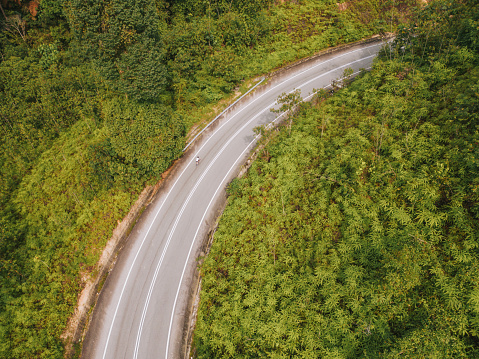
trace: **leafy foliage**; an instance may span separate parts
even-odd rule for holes
[[[322,92],[313,104],[303,104],[292,122],[291,129],[274,132],[245,178],[233,182],[229,190],[229,203],[223,215],[210,252],[201,268],[203,280],[195,339],[197,358],[300,357],[304,358],[429,357],[459,358],[479,356],[477,315],[479,226],[479,124],[477,115],[479,70],[479,55],[475,39],[479,13],[474,0],[453,3],[438,1],[418,12],[414,27],[404,31],[373,69],[330,98]]]
[[[336,2],[319,0],[280,3],[267,0],[241,1],[92,0],[8,0],[0,2],[0,171],[0,358],[60,358],[65,356],[61,335],[76,304],[77,295],[93,271],[96,262],[117,221],[122,218],[144,185],[157,181],[160,175],[180,154],[188,128],[211,114],[219,107],[217,102],[228,97],[243,80],[330,46],[354,40],[384,30],[384,25],[355,18],[354,6],[341,11]],[[385,18],[396,7],[388,5],[385,12],[376,14]],[[474,35],[474,23],[463,30]],[[466,107],[472,92],[462,99]]]
[[[162,25],[153,2],[148,0],[133,1],[115,0],[98,2],[74,0],[70,2],[68,10],[69,18],[76,38],[81,44],[80,48],[86,48],[83,55],[87,58],[95,60],[106,79],[111,80],[111,84],[137,101],[147,101],[154,102],[158,100],[166,85],[166,68],[163,61],[165,54],[161,42],[161,29]]]
[[[184,123],[169,108],[156,105],[147,106],[138,104],[133,107],[131,102],[123,101],[116,99],[104,106],[106,124],[105,128],[106,136],[98,143],[90,147],[90,156],[94,158],[91,164],[98,182],[109,186],[129,183],[132,179],[137,180],[150,177],[165,171],[170,163],[179,156],[185,133]]]
[[[171,80],[170,85],[175,95],[175,105],[180,112],[188,111],[192,106],[199,108],[217,101],[233,90],[242,79],[255,76],[314,53],[325,48],[360,39],[374,34],[396,29],[397,23],[390,23],[390,12],[398,12],[398,8],[408,9],[414,6],[412,1],[403,3],[382,5],[382,1],[362,1],[354,3],[374,3],[378,11],[373,15],[379,17],[378,21],[359,20],[357,15],[363,8],[352,7],[342,9],[335,1],[304,1],[299,3],[287,1],[274,5],[269,1],[234,1],[230,2],[214,1],[208,2],[186,1],[176,1],[165,5],[166,12],[171,13],[171,25],[165,35]]]

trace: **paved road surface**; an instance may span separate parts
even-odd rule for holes
[[[182,341],[185,316],[189,309],[190,289],[202,243],[217,215],[219,203],[224,199],[224,187],[237,173],[240,166],[246,159],[255,142],[253,127],[271,122],[277,115],[269,111],[281,93],[301,89],[302,97],[306,99],[311,90],[327,86],[334,80],[340,78],[346,68],[358,69],[370,67],[375,56],[382,44],[380,42],[351,48],[304,63],[275,77],[249,95],[215,123],[187,151],[181,160],[176,164],[165,185],[155,200],[144,213],[132,232],[103,288],[84,342],[82,359],[161,358],[181,358],[184,347]],[[201,159],[198,165],[194,162],[197,154]]]

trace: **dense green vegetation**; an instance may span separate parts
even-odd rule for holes
[[[341,89],[333,96],[320,91],[314,104],[302,104],[291,121],[286,121],[282,130],[269,133],[247,175],[229,185],[229,203],[216,230],[212,247],[202,266],[202,288],[195,339],[197,358],[477,358],[479,354],[479,9],[477,1],[435,1],[417,13],[410,26],[401,27],[393,47],[384,51],[371,72],[363,74],[348,87]]]
[[[412,0],[393,1],[365,0],[342,6],[331,0],[278,1],[268,0],[241,1],[145,0],[1,0],[0,5],[0,165],[0,358],[61,358],[64,354],[64,343],[60,338],[75,307],[78,295],[88,277],[94,274],[94,267],[118,220],[122,219],[144,186],[156,182],[162,173],[181,153],[187,132],[193,125],[212,116],[220,107],[217,103],[234,95],[242,81],[327,47],[360,39],[373,34],[393,30],[403,21],[401,14],[416,3]]]

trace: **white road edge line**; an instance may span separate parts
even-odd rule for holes
[[[140,245],[131,265],[121,291],[120,295],[112,320],[108,334],[102,358],[105,359],[109,342],[120,304],[130,276],[139,254],[148,235],[158,215],[171,192],[185,172],[190,166],[189,166],[193,161],[193,157],[178,177],[168,192],[160,207],[154,217]],[[249,106],[271,91],[288,81],[308,71],[326,63],[337,59],[346,55],[378,46],[383,46],[383,42],[377,43],[370,46],[345,53],[328,60],[319,63],[299,73],[292,77],[291,77],[266,91],[246,106],[240,110],[228,120],[223,123],[205,142],[198,151],[199,152],[219,130],[233,119],[236,115],[240,113]]]

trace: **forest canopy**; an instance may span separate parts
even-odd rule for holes
[[[265,0],[244,1],[142,0],[0,0],[0,209],[0,358],[61,358],[66,357],[64,332],[86,280],[95,275],[95,265],[117,222],[123,218],[145,185],[156,183],[167,168],[180,156],[189,130],[214,116],[218,109],[247,88],[253,78],[320,50],[397,29],[416,5],[416,0],[387,2],[376,0],[341,2],[326,0],[281,1]],[[468,31],[473,34],[475,29],[472,23]]]
[[[255,160],[245,177],[230,182],[228,203],[215,233],[212,246],[201,267],[202,280],[194,352],[195,358],[474,358],[479,356],[479,110],[479,7],[477,1],[436,1],[416,12],[409,25],[400,26],[393,44],[384,50],[371,71],[360,75],[350,86],[338,90],[333,96],[320,90],[314,102],[300,105],[294,117],[279,130],[266,133]]]

